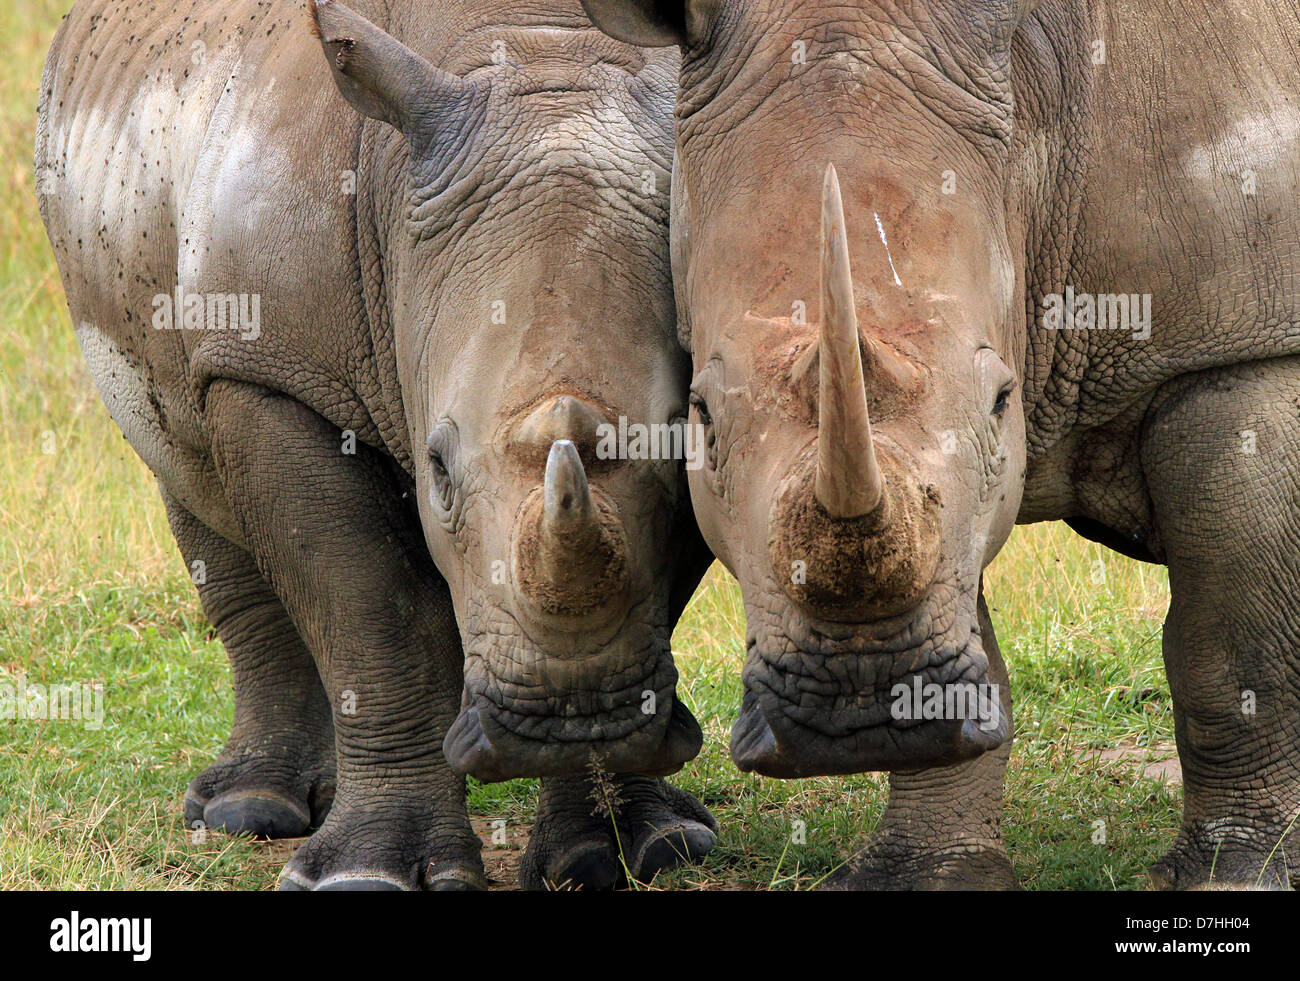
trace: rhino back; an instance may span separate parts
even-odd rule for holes
[[[1088,514],[1127,533],[1147,523],[1145,483],[1136,455],[1144,418],[1163,387],[1191,373],[1300,354],[1300,305],[1289,273],[1300,253],[1300,217],[1293,200],[1300,177],[1300,113],[1296,109],[1298,66],[1291,40],[1300,26],[1293,8],[1261,2],[1226,5],[1187,0],[1165,5],[1045,2],[1019,36],[1018,140],[1035,188],[1028,231],[1026,399],[1030,461],[1022,521]],[[1151,319],[1103,329],[1055,330],[1044,328],[1045,298],[1068,287],[1114,312],[1114,297],[1138,298]]]
[[[237,533],[217,486],[202,416],[204,386],[215,377],[236,377],[294,395],[339,425],[378,445],[386,441],[366,406],[384,403],[358,275],[355,198],[348,177],[356,162],[360,122],[338,102],[304,12],[296,3],[253,0],[118,4],[109,0],[81,0],[66,19],[51,48],[42,88],[36,155],[44,217],[88,365],[109,410],[136,451],[176,496],[211,524],[237,540]],[[256,297],[261,325],[258,331],[157,329],[158,297],[175,297],[178,284],[183,295]]]

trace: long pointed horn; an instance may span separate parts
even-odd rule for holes
[[[837,174],[833,165],[828,165],[824,181],[821,220],[822,241],[821,262],[821,321],[819,363],[819,413],[818,452],[815,492],[819,504],[834,518],[844,519],[860,517],[873,511],[882,501],[885,481],[874,453],[853,292],[844,215]]]

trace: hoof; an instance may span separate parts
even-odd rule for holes
[[[402,885],[385,878],[361,876],[342,876],[319,883],[313,891],[406,891]]]
[[[249,835],[259,839],[273,839],[301,837],[307,833],[311,825],[310,815],[303,806],[288,798],[270,791],[232,791],[221,795],[204,805],[199,819],[209,829],[221,830],[232,835]],[[187,800],[186,809],[187,822],[193,827],[195,822],[191,818],[191,802]]]
[[[282,892],[331,891],[409,891],[405,886],[382,875],[350,874],[339,874],[314,884],[308,883],[285,872],[281,877],[278,888]]]
[[[1003,847],[990,845],[978,845],[941,850],[926,849],[922,842],[901,847],[891,842],[874,842],[819,886],[822,891],[1017,891],[1021,889],[1009,857]]]
[[[350,874],[338,874],[313,885],[285,873],[278,884],[279,891],[286,892],[321,891],[359,892],[382,891],[412,891],[409,887],[382,875]],[[476,879],[468,874],[449,872],[427,882],[425,886],[426,891],[474,892],[487,890],[487,883],[481,876]]]
[[[186,828],[202,827],[235,835],[246,834],[262,840],[301,837],[320,827],[332,806],[335,793],[335,781],[332,763],[318,762],[307,768],[277,757],[240,757],[219,760],[194,778],[186,788],[184,808]]]
[[[704,858],[717,843],[715,820],[697,799],[659,779],[636,775],[616,775],[614,780],[615,817],[593,810],[590,777],[543,780],[538,819],[520,867],[520,885],[526,889],[579,889],[598,892],[629,885],[629,879],[648,883],[659,872]]]
[[[282,872],[279,883],[281,891],[401,891],[486,889],[487,883],[479,856],[480,843],[465,820],[463,836],[438,833],[458,815],[420,806],[378,808],[372,805],[363,808],[335,807],[323,826],[292,855]]]
[[[443,878],[432,881],[427,887],[428,891],[443,892],[477,892],[486,890],[486,885],[477,885],[461,879],[451,878]]]
[[[625,878],[621,864],[611,844],[607,841],[588,841],[574,847],[557,859],[547,877],[547,882],[558,890],[609,891],[619,886]]]
[[[481,871],[468,864],[453,862],[447,863],[430,864],[426,870],[423,887],[427,891],[476,892],[489,890],[489,881]]]
[[[1172,848],[1148,870],[1148,882],[1153,889],[1164,891],[1286,891],[1293,888],[1290,869],[1295,868],[1294,854],[1285,849],[1269,845],[1269,836],[1260,835],[1255,841],[1243,834],[1236,839],[1218,840],[1200,829],[1183,830]]]
[[[680,827],[658,829],[641,844],[633,869],[634,876],[640,881],[650,881],[659,872],[685,864],[698,862],[711,852],[717,842],[717,837],[713,830],[697,822],[686,822]]]

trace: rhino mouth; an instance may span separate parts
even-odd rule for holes
[[[678,673],[672,661],[667,629],[627,623],[610,642],[580,658],[559,656],[530,641],[521,631],[478,636],[467,645],[462,710],[444,738],[443,753],[454,770],[488,783],[517,778],[574,775],[598,766],[608,772],[662,776],[675,772],[700,753],[703,737],[697,721],[675,694]]]
[[[949,765],[997,748],[1010,736],[1007,694],[989,680],[989,662],[979,634],[975,592],[937,583],[916,610],[890,620],[864,626],[816,622],[774,600],[772,611],[750,612],[749,652],[743,673],[744,697],[731,737],[732,758],[742,770],[788,778]]]

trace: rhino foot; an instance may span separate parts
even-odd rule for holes
[[[821,884],[820,889],[834,891],[984,891],[1017,890],[1021,888],[1009,856],[1000,842],[957,842],[940,846],[887,834],[873,839],[867,846]]]
[[[716,844],[717,821],[698,800],[661,779],[636,775],[602,776],[553,778],[543,781],[537,821],[520,867],[520,885],[526,889],[581,889],[587,891],[610,890],[627,884],[628,878],[648,883],[661,871],[701,860]]]
[[[431,811],[396,810],[391,804],[377,802],[351,806],[335,805],[322,827],[298,849],[281,873],[279,887],[283,891],[449,891],[486,890],[489,884],[479,855],[480,843],[467,827],[440,831],[441,824]]]
[[[322,824],[332,805],[335,789],[333,761],[322,754],[306,754],[299,751],[263,751],[222,757],[196,777],[188,786],[185,799],[185,821],[188,828],[201,827],[265,839],[301,837]]]
[[[1148,875],[1153,888],[1163,890],[1286,890],[1292,887],[1293,870],[1300,867],[1300,842],[1293,844],[1290,836],[1281,844],[1286,828],[1279,828],[1275,834],[1245,829],[1238,825],[1234,828],[1208,829],[1201,827],[1183,829],[1171,849],[1150,868]]]

